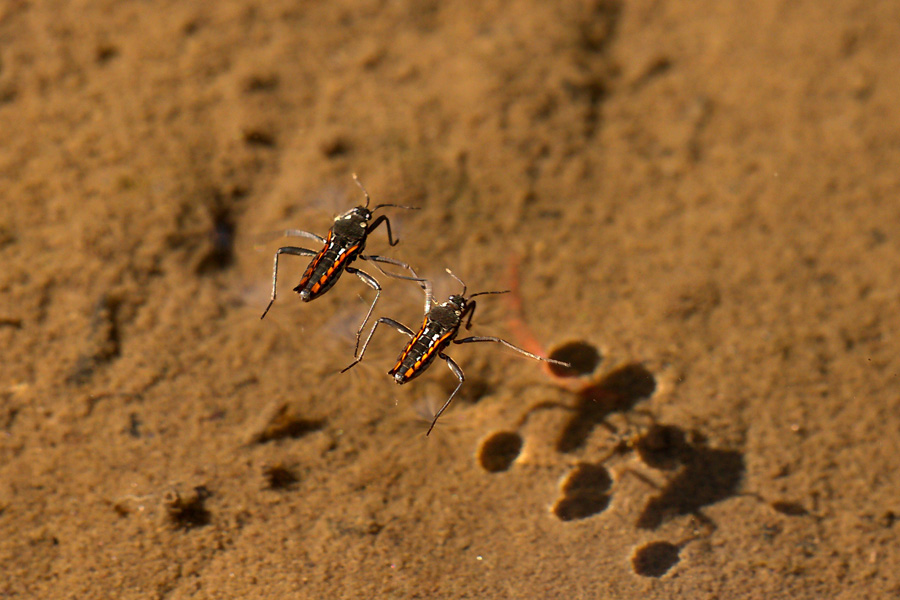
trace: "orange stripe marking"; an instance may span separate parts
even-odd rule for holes
[[[395,372],[401,367],[402,363],[408,355],[416,341],[421,337],[427,324],[427,318],[426,316],[420,329],[412,339],[408,343],[401,354],[396,365],[391,370],[391,372]]]
[[[329,279],[341,266],[348,258],[359,246],[357,245],[350,248],[338,256],[334,263],[320,278],[311,289],[312,293],[317,293],[321,287],[325,285]],[[308,270],[308,275],[305,275],[300,285],[305,285],[308,281],[311,273],[318,265],[328,246],[320,253]]]
[[[424,355],[417,360],[412,367],[405,372],[404,376],[408,378],[412,376],[421,366],[425,362],[435,353],[444,341],[456,332],[452,330],[440,337],[437,341],[430,345]],[[403,361],[408,355],[415,342],[420,339],[425,327],[427,323],[427,317],[425,323],[416,336],[410,342],[402,354],[397,364],[391,371],[395,371],[401,367]]]
[[[301,289],[307,285],[313,272],[322,260],[332,238],[332,230],[329,231],[325,240],[325,246],[321,249],[307,269],[297,287]],[[314,293],[317,290],[313,290]]]

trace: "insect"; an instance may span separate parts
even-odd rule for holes
[[[507,293],[509,290],[481,292],[466,297],[467,285],[447,268],[448,273],[464,287],[461,294],[450,295],[447,301],[433,306],[432,284],[428,281],[417,277],[408,277],[392,274],[393,277],[418,281],[425,291],[425,320],[417,333],[404,325],[387,317],[379,318],[367,337],[355,361],[341,371],[345,372],[360,362],[378,326],[384,322],[411,339],[400,354],[394,367],[388,372],[398,384],[403,384],[420,376],[437,357],[446,361],[451,371],[459,380],[458,385],[434,417],[426,435],[430,434],[439,418],[447,408],[465,380],[464,373],[457,363],[444,352],[451,342],[457,344],[480,342],[497,342],[530,358],[564,366],[571,366],[567,363],[532,354],[500,338],[487,336],[474,336],[456,339],[460,329],[464,322],[467,330],[471,328],[472,320],[477,305],[473,298],[482,295]]]
[[[393,247],[400,241],[393,239],[389,218],[383,214],[371,222],[374,212],[385,207],[395,207],[415,210],[417,208],[390,204],[380,204],[369,210],[370,197],[354,172],[353,178],[364,194],[366,202],[364,206],[357,206],[337,217],[325,238],[307,231],[293,229],[284,231],[284,236],[309,238],[325,245],[318,251],[288,245],[276,251],[274,259],[272,296],[269,303],[260,318],[264,318],[276,299],[279,259],[282,254],[313,257],[297,286],[293,290],[299,294],[302,301],[307,302],[319,297],[332,288],[345,271],[358,276],[363,282],[376,291],[376,295],[356,335],[357,350],[362,331],[372,314],[382,289],[376,279],[367,273],[350,265],[358,258],[376,263],[386,263],[409,269],[415,275],[409,265],[388,257],[363,254],[367,238],[382,222],[386,226],[389,245]],[[376,264],[377,268],[384,272],[380,265]]]

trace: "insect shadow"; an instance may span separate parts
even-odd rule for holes
[[[553,401],[539,403],[529,409],[527,413],[520,419],[519,428],[536,412],[547,409],[565,409],[572,414],[562,428],[556,442],[556,450],[562,453],[571,453],[583,448],[587,440],[597,426],[606,426],[605,420],[612,413],[629,411],[641,400],[649,397],[656,391],[656,380],[652,373],[639,363],[629,363],[614,370],[604,376],[598,381],[587,384],[576,391],[576,402],[574,406]]]
[[[709,448],[703,436],[695,433],[688,435],[680,428],[673,425],[655,425],[635,443],[635,449],[645,464],[658,469],[676,471],[675,476],[659,489],[659,493],[648,500],[637,519],[636,526],[641,529],[654,530],[671,518],[684,515],[694,515],[708,522],[700,512],[702,508],[738,494],[745,471],[743,454],[737,450]]]

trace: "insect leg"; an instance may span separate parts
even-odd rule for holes
[[[425,297],[424,312],[426,315],[430,312],[433,301],[433,291],[432,282],[425,280],[422,286],[424,290]]]
[[[360,255],[361,259],[372,261],[381,272],[390,277],[418,282],[425,292],[425,311],[426,315],[430,310],[433,298],[432,289],[432,284],[428,280],[418,277],[413,268],[407,264],[397,260],[386,257],[373,255],[364,256]],[[379,262],[400,266],[409,270],[414,276],[410,277],[394,274],[384,270],[381,266],[377,264]]]
[[[383,222],[384,222],[387,230],[387,234],[390,246],[395,246],[399,243],[399,239],[393,239],[392,234],[389,218],[385,215],[381,215],[374,220],[368,230],[369,235]]]
[[[474,336],[455,340],[454,343],[458,344],[478,342],[495,342],[500,343],[511,349],[531,358],[538,360],[555,364],[565,367],[572,367],[569,363],[539,356],[535,354],[526,351],[506,341],[499,338],[486,336]]]
[[[374,310],[376,304],[380,296],[382,289],[379,283],[369,274],[356,268],[347,266],[345,270],[349,273],[357,275],[362,281],[371,287],[376,291],[376,295],[367,313],[356,334],[356,344],[354,352],[355,357],[359,349],[360,338],[363,330]]]
[[[293,229],[283,230],[282,237],[301,237],[311,239],[323,244],[325,243],[325,239],[318,235],[311,232],[301,230]]]
[[[445,403],[438,411],[434,417],[432,422],[426,434],[426,438],[429,435],[435,426],[438,419],[447,408],[465,380],[464,373],[458,365],[452,358],[441,352],[439,352],[438,356],[447,362],[449,368],[458,379],[459,383]]]
[[[396,278],[417,281],[421,280],[411,266],[401,261],[391,258],[378,255],[360,255],[359,258],[376,263],[382,263],[395,265],[407,269],[412,273],[413,277],[408,277],[403,275],[399,275],[386,271],[378,264],[375,265],[380,271],[386,275]]]
[[[363,344],[359,354],[353,362],[342,370],[341,373],[344,373],[361,361],[366,350],[379,324],[384,323],[393,327],[398,331],[405,334],[411,338],[414,336],[414,332],[404,325],[392,319],[385,317],[383,317],[378,319]]]
[[[276,252],[274,257],[273,280],[273,285],[271,298],[269,303],[265,310],[261,316],[260,319],[264,318],[274,302],[276,298],[277,278],[279,256],[282,254],[286,254],[298,256],[316,256],[318,252],[304,248],[287,246],[279,248]]]
[[[470,300],[467,305],[468,318],[465,326],[467,330],[471,329],[472,320],[477,304],[475,301]]]
[[[466,310],[462,316],[465,317],[468,313],[468,319],[465,326],[468,331],[471,327],[473,316],[477,305],[473,298],[480,295],[504,294],[509,293],[508,289],[503,291],[492,291],[476,293],[469,297]],[[455,278],[457,277],[447,268],[447,272],[451,274]]]

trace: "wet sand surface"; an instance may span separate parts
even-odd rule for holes
[[[900,315],[900,3],[841,0],[740,3],[591,0],[558,2],[306,2],[230,0],[215,3],[7,0],[0,7],[0,596],[6,598],[478,598],[887,598],[900,596]],[[407,338],[381,327],[362,365],[341,376],[373,292],[351,273],[310,304],[291,293],[309,259],[284,256],[278,300],[260,322],[271,288],[272,257],[279,245],[313,246],[315,241],[270,234],[291,227],[325,235],[335,215],[363,201],[351,173],[357,172],[374,200],[419,207],[383,209],[401,243],[392,249],[379,227],[366,250],[408,262],[434,282],[439,300],[460,288],[443,270],[450,266],[474,291],[512,289],[511,295],[480,297],[471,335],[498,335],[531,350],[572,358],[584,374],[564,379],[494,343],[450,347],[468,380],[430,437],[424,437],[431,416],[457,383],[441,360],[416,381],[397,387],[386,374]],[[422,291],[360,262],[385,288],[375,312],[417,328],[422,320]]]

